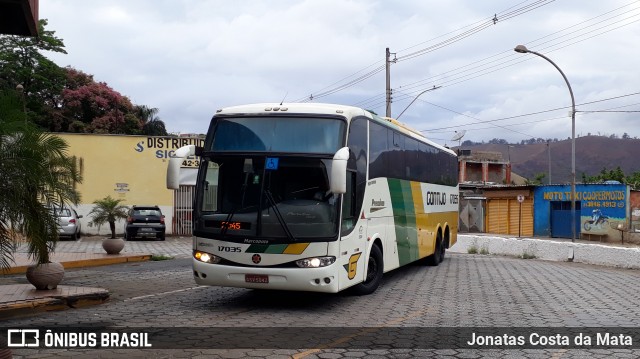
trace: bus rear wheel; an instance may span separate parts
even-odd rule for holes
[[[440,263],[441,263],[444,258],[445,252],[444,244],[443,242],[440,234],[439,233],[436,239],[436,245],[435,250],[433,254],[425,258],[425,261],[428,266],[436,266]]]
[[[372,293],[379,287],[383,274],[383,256],[381,250],[377,245],[372,245],[371,251],[368,262],[367,273],[365,281],[354,286],[353,291],[355,295],[367,295]]]

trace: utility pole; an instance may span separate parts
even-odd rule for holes
[[[551,158],[550,145],[550,141],[547,141],[548,157],[548,183],[550,186],[551,182]]]
[[[391,54],[389,49],[387,46],[386,51],[386,62],[385,60],[386,68],[386,117],[391,117],[391,95],[390,74],[390,56]]]

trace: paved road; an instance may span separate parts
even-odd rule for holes
[[[192,251],[192,242],[191,237],[167,237],[165,241],[141,240],[127,241],[122,253],[143,253],[161,255],[166,255],[178,258],[190,258]],[[73,253],[104,253],[101,240],[105,237],[95,236],[86,236],[77,241],[58,241],[56,247],[56,252]],[[23,246],[22,251],[27,250]]]
[[[415,337],[429,341],[430,337],[417,335],[415,328],[493,327],[531,328],[536,327],[637,327],[640,322],[640,308],[637,304],[640,291],[640,271],[586,265],[577,263],[553,262],[484,255],[448,254],[444,263],[437,267],[409,266],[387,274],[380,289],[372,295],[359,297],[346,294],[324,295],[309,293],[269,292],[243,289],[196,287],[191,276],[190,261],[179,254],[191,252],[189,247],[172,252],[179,257],[173,260],[109,266],[66,271],[65,284],[95,286],[109,289],[113,295],[110,302],[99,306],[46,313],[2,322],[0,327],[89,327],[120,326],[144,328],[170,328],[182,343],[193,343],[195,349],[81,349],[13,350],[15,357],[101,357],[230,358],[253,357],[284,358],[293,357],[316,358],[382,357],[415,358],[431,356],[463,358],[488,357],[572,358],[593,357],[639,357],[640,350],[616,349],[482,349],[420,349],[430,345],[415,342]],[[238,328],[265,327],[256,338],[274,336],[273,327],[283,331],[294,329],[301,337],[312,335],[321,338],[316,350],[296,346],[298,336],[291,334],[291,348],[277,349],[207,349],[213,347],[229,348],[228,343],[246,343],[256,339],[247,328],[246,339]],[[218,334],[213,328],[225,328],[230,337],[221,344]],[[0,284],[23,281],[22,276],[0,277]],[[447,328],[426,333],[447,336]],[[370,333],[369,327],[386,327],[385,331]],[[396,349],[404,339],[407,348]],[[142,241],[139,245],[153,245]]]

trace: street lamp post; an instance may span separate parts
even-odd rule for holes
[[[544,55],[534,51],[529,50],[523,45],[517,45],[513,50],[519,53],[530,53],[543,58],[553,65],[561,74],[568,88],[570,94],[572,105],[571,115],[572,121],[572,143],[571,141],[572,148],[571,152],[572,156],[571,173],[572,178],[571,183],[571,198],[572,230],[572,242],[575,242],[576,234],[575,200],[576,199],[575,180],[575,108],[575,101],[573,92],[570,84],[565,74],[553,61]]]
[[[441,87],[442,86],[435,86],[435,84],[432,88],[428,89],[425,90],[421,92],[416,96],[415,97],[396,118],[396,120],[399,119],[402,114],[418,99],[418,97],[427,92],[435,90]]]

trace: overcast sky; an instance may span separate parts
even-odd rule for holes
[[[204,133],[216,109],[233,105],[262,102],[299,102],[314,96],[312,101],[356,105],[385,115],[385,50],[387,46],[398,60],[391,64],[392,116],[397,117],[418,94],[435,86],[435,90],[423,93],[399,118],[438,143],[454,145],[455,131],[466,131],[463,140],[481,141],[500,137],[514,143],[534,137],[566,139],[571,136],[570,93],[560,73],[549,62],[532,54],[517,54],[512,49],[519,43],[552,59],[567,76],[576,98],[576,136],[617,134],[640,138],[640,112],[640,99],[640,1],[620,0],[530,0],[446,1],[424,0],[385,1],[379,0],[247,0],[45,0],[40,2],[40,17],[49,20],[48,29],[64,40],[68,55],[50,55],[59,66],[71,66],[93,75],[138,104],[156,107],[169,132]]]

